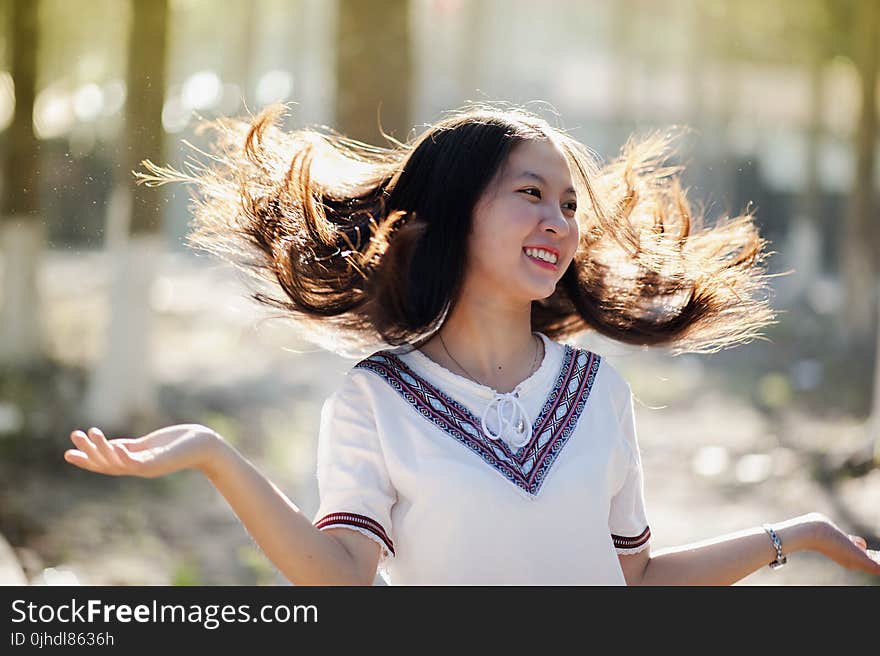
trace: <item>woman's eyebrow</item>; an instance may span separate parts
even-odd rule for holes
[[[544,177],[537,173],[530,171],[526,170],[521,173],[518,177],[522,178],[523,177],[531,178],[536,180],[542,184],[547,186],[547,182]],[[564,193],[569,193],[574,194],[576,193],[573,187],[569,187]]]

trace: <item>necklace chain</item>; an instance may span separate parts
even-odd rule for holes
[[[451,360],[471,379],[481,385],[494,389],[490,386],[483,383],[467,371],[451,354],[448,350],[443,339],[442,334],[438,333],[437,333],[444,350]],[[535,340],[535,354],[530,369],[529,377],[534,373],[539,351],[540,341],[533,333],[532,336]]]

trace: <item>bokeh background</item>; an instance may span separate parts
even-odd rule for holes
[[[249,114],[276,100],[291,103],[286,128],[321,124],[381,146],[381,131],[403,140],[467,100],[520,103],[567,128],[604,158],[613,156],[630,135],[687,125],[674,160],[687,166],[684,180],[710,220],[751,207],[772,248],[773,304],[780,314],[764,339],[714,354],[673,356],[661,349],[637,349],[587,335],[577,343],[604,354],[628,377],[635,394],[649,515],[656,550],[816,510],[880,547],[878,256],[877,86],[880,57],[880,3],[870,0],[577,0],[1,0],[0,13],[0,580],[36,584],[284,584],[211,485],[192,471],[153,481],[102,477],[75,469],[61,459],[72,429],[100,425],[111,437],[136,436],[170,423],[202,422],[220,431],[310,514],[317,508],[314,451],[320,406],[354,361],[321,351],[248,299],[249,283],[227,265],[187,248],[190,192],[184,186],[137,187],[132,173],[143,159],[179,166],[209,144],[194,130],[200,118]],[[764,567],[743,584],[877,584],[806,552],[775,573]]]

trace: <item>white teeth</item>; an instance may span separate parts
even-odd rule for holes
[[[555,264],[557,261],[557,256],[551,252],[533,248],[528,248],[524,250],[528,256],[537,258],[547,262]]]

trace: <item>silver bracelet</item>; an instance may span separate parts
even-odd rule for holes
[[[776,551],[776,559],[769,564],[770,569],[777,569],[786,564],[787,560],[782,548],[782,543],[774,529],[767,524],[763,524],[763,529],[767,532]]]

